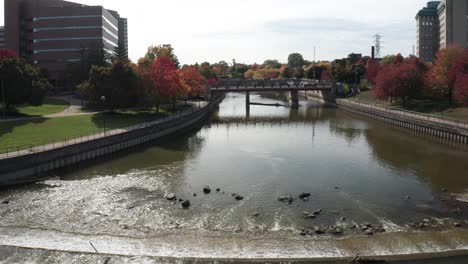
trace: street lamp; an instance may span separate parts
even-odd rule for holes
[[[105,114],[105,110],[102,114],[103,119],[104,131],[104,136],[106,133],[106,123]],[[105,106],[106,98],[105,96],[101,96],[101,98],[100,98],[104,106]]]

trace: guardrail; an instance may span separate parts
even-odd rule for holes
[[[6,148],[0,148],[0,159],[6,159],[41,152],[47,151],[64,147],[78,144],[89,141],[92,141],[100,138],[112,136],[124,133],[129,131],[141,129],[176,120],[191,114],[202,110],[208,104],[204,103],[203,108],[200,104],[197,106],[192,105],[190,109],[173,113],[164,117],[156,119],[152,121],[145,121],[145,122],[129,126],[110,130],[102,129],[97,130],[70,137],[49,141],[43,141],[32,144],[8,147]]]
[[[393,114],[399,115],[405,118],[412,118],[440,125],[447,126],[452,128],[459,129],[468,130],[468,121],[465,121],[436,115],[418,112],[411,111],[393,107],[383,106],[382,105],[365,103],[353,100],[348,98],[344,99],[337,99],[339,100],[354,104],[358,104],[358,105],[372,109],[383,111],[389,111]]]

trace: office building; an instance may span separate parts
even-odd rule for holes
[[[438,9],[438,16],[440,23],[440,47],[441,49],[454,44],[464,47],[468,47],[468,0],[444,0],[439,4]]]
[[[52,83],[60,87],[67,81],[66,70],[68,63],[80,63],[82,50],[88,48],[101,48],[112,53],[119,44],[128,49],[127,34],[127,20],[121,17],[116,11],[108,10],[100,6],[91,6],[60,0],[4,0],[5,6],[5,25],[6,47],[15,51],[29,62],[48,70]]]
[[[420,10],[416,16],[417,28],[417,34],[416,49],[417,55],[422,61],[426,62],[430,62],[434,60],[436,54],[439,49],[439,24],[438,7],[441,1],[432,1],[427,3],[427,6]]]

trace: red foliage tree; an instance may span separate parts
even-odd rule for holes
[[[457,77],[455,82],[454,95],[455,100],[459,103],[465,106],[468,106],[468,74],[464,74],[460,73]]]
[[[178,73],[180,77],[183,82],[185,91],[187,94],[194,95],[199,95],[205,91],[205,82],[204,78],[200,75],[196,68],[192,66],[187,66],[189,67],[184,67],[180,69]]]
[[[440,94],[448,97],[451,102],[452,100],[454,87],[457,75],[459,70],[457,65],[467,60],[466,57],[467,50],[455,45],[441,50],[437,53],[436,60],[427,75],[426,78],[429,90],[435,95]]]
[[[18,57],[17,53],[12,50],[3,48],[1,48],[0,51],[0,61],[2,61],[4,59],[8,59],[8,58],[12,59],[14,58],[18,58]]]
[[[174,106],[175,108],[175,103],[176,97],[184,93],[184,88],[182,83],[180,77],[177,72],[177,68],[173,61],[169,58],[165,56],[158,56],[158,58],[153,62],[152,67],[152,76],[155,92],[164,96],[172,98]]]
[[[377,98],[387,100],[401,99],[404,105],[407,98],[412,98],[419,95],[421,93],[424,86],[424,76],[425,72],[423,67],[420,64],[419,60],[410,59],[405,60],[401,63],[381,66],[381,69],[376,79],[376,86],[374,90],[375,95]]]
[[[366,66],[366,74],[368,82],[374,85],[376,84],[376,80],[380,67],[381,66],[372,59],[369,59]]]

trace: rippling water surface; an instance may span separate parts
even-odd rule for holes
[[[451,194],[462,195],[468,192],[468,150],[460,146],[449,146],[420,135],[411,135],[399,129],[334,108],[328,108],[316,103],[303,101],[300,110],[291,110],[286,107],[252,106],[247,113],[243,94],[229,94],[208,123],[200,129],[122,154],[58,173],[55,178],[37,184],[0,192],[0,198],[11,202],[6,206],[0,206],[0,227],[50,230],[81,235],[105,235],[138,238],[150,238],[162,235],[175,235],[233,237],[239,239],[264,237],[277,242],[286,239],[299,239],[300,230],[331,226],[342,228],[345,236],[359,236],[360,231],[355,229],[365,223],[382,226],[389,234],[410,232],[409,224],[427,219],[432,223],[464,222],[453,210],[442,190],[447,189]],[[283,95],[252,95],[251,101],[270,104],[286,104]],[[189,199],[192,204],[189,210],[182,209],[180,204],[163,199],[166,193],[175,193],[178,198]],[[278,201],[277,197],[289,195],[296,199],[289,205]],[[303,212],[322,211],[316,219],[303,218]],[[464,248],[466,236],[462,236],[453,249]],[[296,198],[303,192],[312,193],[306,202]],[[202,193],[203,186],[210,186],[213,192],[208,195]],[[243,196],[244,200],[238,201],[233,198],[234,193]]]

